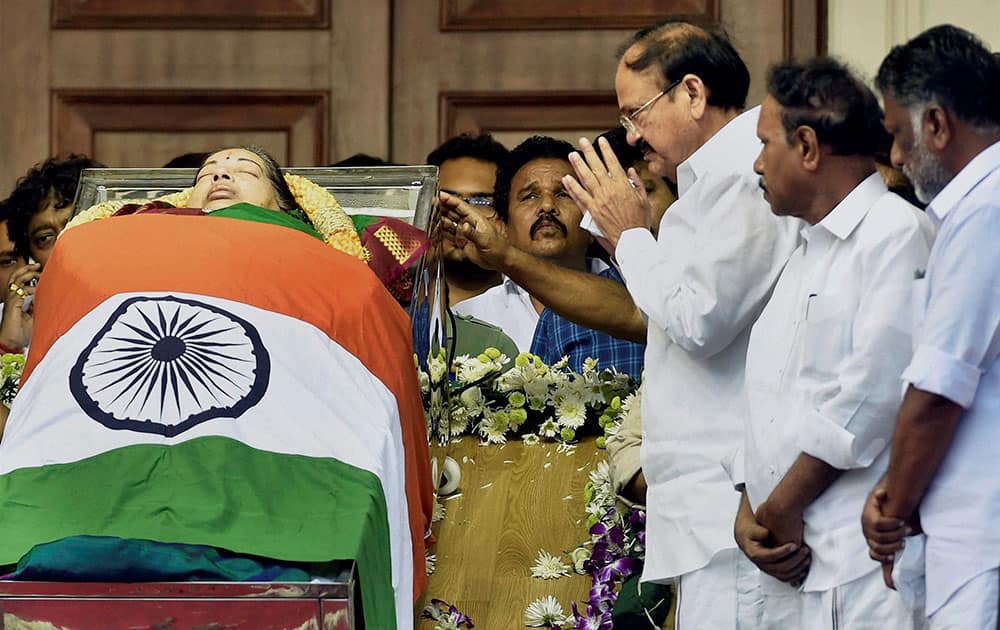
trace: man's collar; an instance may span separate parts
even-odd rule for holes
[[[678,184],[681,194],[707,171],[732,165],[741,166],[749,170],[760,151],[760,144],[756,137],[756,128],[761,106],[756,106],[735,117],[713,135],[678,167]]]
[[[983,150],[966,165],[942,190],[929,204],[927,210],[936,223],[940,224],[954,207],[981,181],[1000,166],[1000,141]]]
[[[803,234],[812,233],[817,229],[822,228],[840,240],[846,240],[866,215],[871,208],[888,190],[880,174],[876,171],[860,183],[845,197],[815,226],[808,226],[804,228]]]

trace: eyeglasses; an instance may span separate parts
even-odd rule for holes
[[[658,93],[645,103],[627,115],[621,115],[619,121],[622,127],[628,132],[636,135],[638,132],[635,122],[635,117],[643,111],[650,107],[660,98],[671,91],[675,87],[682,81],[678,79],[666,88]]]

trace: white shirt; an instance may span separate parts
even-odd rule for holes
[[[540,315],[531,300],[530,293],[505,276],[501,284],[491,288],[481,294],[462,301],[451,307],[454,313],[472,316],[498,327],[513,340],[519,352],[530,352],[535,331]],[[608,268],[607,264],[596,258],[587,258],[587,264],[589,273],[600,273]]]
[[[802,228],[803,241],[787,263],[767,305],[751,330],[746,366],[746,387],[750,412],[746,423],[744,461],[746,490],[753,510],[766,500],[802,451],[845,471],[804,513],[804,540],[812,549],[812,564],[803,588],[807,591],[824,591],[859,578],[879,567],[869,557],[859,518],[865,498],[887,469],[889,446],[902,394],[898,381],[911,356],[911,291],[914,272],[925,269],[934,231],[925,214],[888,190],[877,172],[863,181],[818,224]]]
[[[645,229],[629,229],[621,235],[615,254],[630,294],[647,319],[648,329],[642,409],[643,423],[642,466],[647,482],[647,553],[643,581],[662,580],[702,568],[719,551],[734,548],[733,523],[740,499],[720,464],[742,442],[745,408],[742,390],[749,328],[763,306],[783,266],[796,245],[800,220],[775,218],[763,197],[752,165],[761,147],[755,131],[760,108],[754,108],[731,121],[678,168],[679,198],[661,218],[658,241]]]
[[[918,509],[926,535],[926,611],[929,616],[957,589],[977,574],[1000,565],[1000,469],[997,456],[1000,443],[1000,367],[996,364],[1000,348],[1000,142],[981,152],[960,171],[931,203],[927,213],[940,228],[923,278],[915,281],[915,313],[914,356],[902,378],[918,389],[943,396],[966,408],[949,449]]]

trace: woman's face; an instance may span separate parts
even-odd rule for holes
[[[261,159],[255,153],[242,149],[227,149],[210,155],[198,173],[189,201],[189,207],[217,210],[242,202],[273,210],[280,210],[276,194]]]

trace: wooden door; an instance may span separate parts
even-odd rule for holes
[[[4,196],[28,167],[54,153],[84,152],[111,166],[159,166],[178,154],[240,143],[260,144],[285,165],[322,165],[360,151],[384,156],[389,150],[389,38],[391,0],[26,0],[0,0],[0,65],[6,89],[0,93],[0,190]]]
[[[395,3],[393,36],[392,153],[396,160],[419,163],[441,141],[461,131],[489,131],[510,147],[534,132],[574,140],[582,134],[591,136],[617,125],[618,110],[613,88],[613,77],[617,63],[616,50],[636,29],[669,14],[695,14],[724,21],[753,76],[748,104],[758,103],[764,95],[763,77],[769,63],[794,56],[811,56],[825,49],[825,0],[633,0],[616,4],[603,0],[420,0]]]

